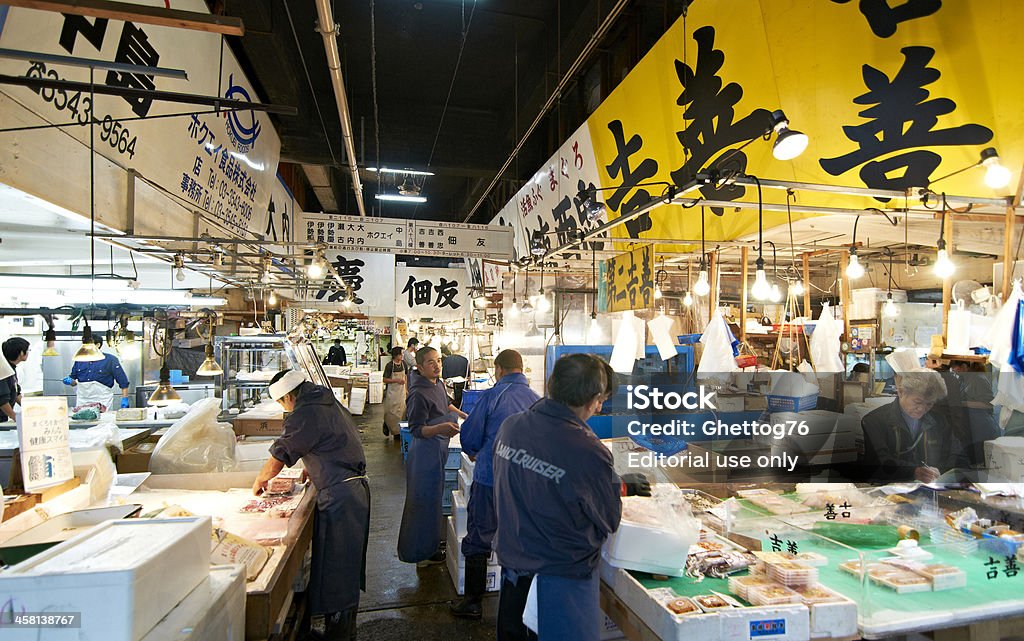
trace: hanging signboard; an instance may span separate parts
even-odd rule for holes
[[[600,186],[600,179],[588,128],[584,126],[577,130],[499,213],[492,221],[491,225],[507,226],[514,230],[515,257],[530,256],[530,240],[534,232],[541,231],[546,249],[563,244],[578,231],[589,231],[608,221],[604,210],[589,216],[586,207],[588,197],[592,195],[603,203],[606,193],[594,189]],[[604,248],[603,242],[596,241],[583,244],[585,250]]]
[[[838,0],[793,0],[781,11],[772,0],[703,0],[693,3],[558,152],[492,221],[515,226],[517,249],[523,253],[532,230],[555,231],[558,223],[547,213],[555,204],[536,195],[553,163],[568,155],[567,147],[578,143],[582,158],[570,156],[576,164],[596,170],[590,175],[612,219],[630,212],[672,186],[688,184],[698,172],[745,173],[766,179],[897,190],[925,187],[941,177],[979,162],[981,149],[994,145],[1013,174],[1006,187],[986,187],[982,168],[946,178],[935,188],[950,193],[989,197],[1012,195],[1024,158],[1024,121],[1017,116],[1021,90],[1006,62],[1017,58],[1015,26],[1024,22],[1024,4],[1016,0],[994,0],[988,3],[921,1],[897,3]],[[664,205],[613,230],[620,237],[700,239],[700,217],[676,205]],[[774,158],[771,143],[757,140],[768,128],[772,111],[783,109],[793,128],[810,135],[807,151],[791,161]],[[715,205],[707,210],[706,238],[727,241],[757,231],[757,217],[749,211]],[[705,185],[691,195],[714,201],[757,201],[757,188],[722,183]],[[864,207],[866,199],[835,194],[800,192],[800,205]],[[764,212],[766,227],[786,223],[786,213]],[[763,190],[765,202],[785,203],[784,190]],[[904,207],[901,200],[877,206]]]
[[[414,221],[402,219],[373,218],[343,215],[303,213],[300,218],[300,225],[305,231],[304,239],[313,244],[321,244],[330,249],[464,258],[471,257],[509,260],[512,255],[513,234],[509,229],[492,225],[463,224],[431,221]]]
[[[644,309],[650,309],[654,300],[654,253],[651,245],[646,245],[633,251],[618,255],[601,263],[600,286],[598,305],[602,312],[615,312]]]
[[[66,398],[60,397],[23,397],[22,410],[18,417],[18,437],[24,489],[29,493],[70,480],[75,475],[69,443],[69,424]]]
[[[503,274],[508,273],[510,270],[508,263],[504,263],[488,260],[482,260],[482,283],[484,288],[489,289],[500,289],[503,285]]]
[[[316,286],[311,288],[304,306],[329,308],[333,310],[342,309],[342,303],[348,295],[348,290],[339,284],[338,279],[346,283],[354,297],[352,309],[368,316],[391,317],[395,315],[395,256],[390,254],[369,253],[328,250],[325,256],[330,266],[329,274]]]
[[[194,208],[207,213],[236,233],[263,233],[280,153],[280,141],[266,112],[230,111],[215,114],[212,109],[152,100],[145,97],[124,97],[5,85],[0,90],[20,106],[53,123],[88,123],[95,119],[95,151],[120,166],[132,170]],[[10,8],[0,28],[0,48],[184,70],[188,80],[104,70],[93,71],[95,83],[116,87],[216,96],[255,103],[260,100],[230,50],[223,47],[220,35],[31,9]],[[85,82],[91,81],[89,68],[7,59],[0,59],[0,74]],[[208,13],[204,0],[175,0],[174,9]],[[88,146],[90,134],[89,126],[73,126],[60,130]],[[128,0],[132,4],[165,7],[160,0]],[[54,190],[37,185],[21,185],[28,191],[47,193]],[[190,111],[211,111],[205,115],[162,116]]]
[[[469,277],[466,269],[448,268],[414,268],[398,265],[395,269],[395,282],[396,316],[407,320],[411,319],[441,321],[462,320],[468,318],[468,313],[471,307]]]

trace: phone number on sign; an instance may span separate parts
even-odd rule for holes
[[[0,617],[0,628],[81,628],[81,613],[2,613]]]
[[[90,96],[79,91],[69,94],[63,89],[57,88],[43,87],[30,89],[41,96],[47,102],[51,102],[58,111],[68,111],[79,124],[88,124],[93,114],[93,105]],[[137,136],[133,136],[127,128],[108,114],[102,118],[100,140],[107,143],[115,150],[122,154],[127,154],[130,159],[134,157]],[[57,72],[40,62],[33,62],[25,76],[29,78],[47,78],[55,80],[62,80]]]

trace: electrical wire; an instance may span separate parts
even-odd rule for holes
[[[333,165],[337,166],[339,164],[336,156],[330,141],[331,139],[327,132],[326,126],[313,85],[308,68],[289,8],[289,4],[288,0],[281,0],[283,4],[293,36],[307,82],[322,129],[332,160]],[[321,28],[330,28],[330,25],[321,25]]]
[[[471,9],[468,22],[465,21],[465,5],[463,1],[463,28],[459,51],[452,77],[433,144],[427,162],[427,167],[430,167],[442,129],[446,114],[455,85],[464,51],[475,12],[476,4],[476,0],[473,0],[473,6]]]
[[[374,123],[375,149],[375,163],[379,170],[381,166],[380,161],[380,131],[377,82],[377,62],[376,39],[375,14],[375,0],[370,0],[370,25],[371,47],[371,80]],[[380,189],[381,171],[377,171],[377,178],[378,192]],[[378,211],[380,211],[381,206],[378,200]]]

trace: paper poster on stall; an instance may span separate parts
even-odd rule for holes
[[[614,312],[630,310],[649,309],[654,301],[654,254],[651,245],[646,245],[633,251],[621,254],[601,263],[598,299],[598,308],[604,312]]]
[[[63,397],[37,397],[24,397],[21,404],[22,410],[18,417],[18,435],[24,490],[29,493],[62,483],[74,477],[74,469],[69,442],[69,426],[67,402]]]
[[[394,283],[396,308],[395,316],[407,320],[418,320],[449,321],[467,319],[471,307],[469,275],[465,268],[427,268],[398,265],[394,271],[395,279]]]

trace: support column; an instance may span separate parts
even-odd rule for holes
[[[740,304],[741,308],[740,313],[740,327],[741,341],[746,342],[747,338],[746,330],[747,322],[748,284],[748,268],[749,248],[745,245],[741,247],[741,259]]]

